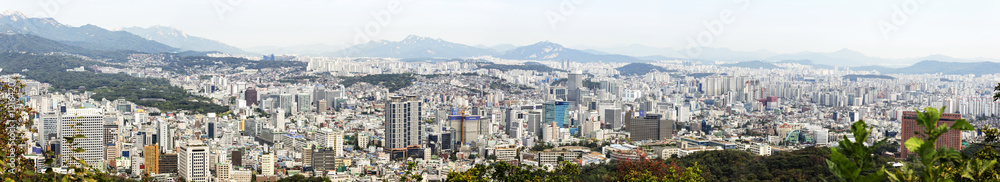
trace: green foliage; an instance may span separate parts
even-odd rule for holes
[[[13,71],[24,75],[28,78],[45,83],[50,83],[55,90],[74,90],[82,88],[95,93],[91,98],[97,100],[104,98],[111,100],[122,99],[147,107],[156,107],[164,111],[179,110],[187,110],[199,113],[215,112],[220,113],[227,111],[227,107],[210,103],[208,98],[192,95],[182,88],[171,85],[168,80],[160,78],[145,78],[135,77],[123,74],[102,74],[90,72],[68,72],[64,70],[83,66],[102,65],[103,63],[82,60],[74,57],[15,53],[0,53],[0,68]],[[144,98],[160,98],[166,101],[142,100]]]
[[[956,130],[965,131],[974,129],[970,123],[963,119],[956,120],[951,126],[938,124],[941,114],[938,109],[927,107],[922,113],[918,110],[916,121],[919,126],[923,127],[923,132],[916,132],[920,137],[912,137],[902,144],[909,150],[915,152],[918,161],[915,166],[905,165],[901,168],[890,173],[888,178],[892,181],[952,181],[957,179],[972,180],[976,180],[984,175],[986,171],[990,170],[997,160],[969,159],[967,156],[951,148],[937,148],[936,142],[940,136],[951,130]],[[916,172],[916,167],[923,170]],[[940,110],[944,110],[943,106]]]
[[[704,166],[701,170],[701,175],[707,181],[821,181],[834,178],[824,160],[830,156],[830,150],[824,148],[809,147],[789,152],[776,152],[768,156],[759,156],[740,150],[723,150],[696,152],[679,158],[669,158],[666,162],[676,162],[680,166],[692,166],[696,163],[700,166]]]
[[[477,164],[473,167],[463,172],[450,172],[447,176],[446,181],[473,182],[502,181],[503,182],[538,181],[572,181],[580,175],[580,169],[578,165],[567,162],[563,162],[558,166],[550,171],[545,168],[536,168],[532,166],[515,166],[502,161],[489,165]]]
[[[618,68],[614,68],[619,72],[619,74],[624,76],[643,75],[654,71],[665,72],[676,72],[676,70],[669,70],[665,68],[646,63],[632,63]]]
[[[306,62],[292,61],[254,61],[243,58],[229,57],[218,57],[196,56],[176,56],[168,53],[164,61],[168,64],[160,67],[164,70],[171,71],[181,74],[186,74],[191,73],[190,70],[195,70],[200,68],[215,67],[225,67],[230,68],[243,67],[247,69],[283,68],[292,67],[304,70],[306,66]]]
[[[18,179],[23,179],[27,176],[34,174],[35,168],[34,161],[25,157],[28,137],[26,130],[30,130],[30,132],[36,132],[33,126],[31,117],[37,113],[20,100],[22,93],[19,91],[25,86],[18,78],[12,82],[0,81],[0,128],[5,128],[0,130],[0,156],[4,156],[0,161],[0,178],[5,180]]]
[[[364,82],[375,85],[379,85],[389,89],[390,92],[394,92],[398,90],[412,85],[415,78],[413,74],[376,74],[372,75],[368,75],[359,77],[340,77],[344,80],[339,83],[347,87],[359,82]]]
[[[873,155],[875,149],[886,144],[887,138],[874,143],[869,147],[864,144],[865,141],[872,132],[862,119],[851,125],[852,132],[856,138],[852,143],[845,135],[836,148],[830,148],[831,153],[830,158],[826,160],[829,169],[839,180],[852,182],[857,181],[873,182],[876,181],[882,181],[885,179],[884,166],[873,174],[862,174],[863,171],[875,168],[876,164]]]

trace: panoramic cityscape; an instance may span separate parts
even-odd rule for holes
[[[746,0],[678,1],[599,1],[577,0],[539,1],[460,0],[293,1],[82,1],[0,1],[0,97],[2,118],[0,177],[5,181],[177,181],[196,182],[333,181],[1000,181],[1000,51],[999,1],[934,2],[920,0],[771,2]]]

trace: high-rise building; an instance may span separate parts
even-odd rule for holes
[[[144,171],[149,174],[155,174],[159,173],[159,166],[158,168],[159,160],[159,146],[157,145],[147,145],[149,146],[144,146],[143,154],[145,163],[144,162],[145,169]]]
[[[215,169],[216,174],[215,176],[218,180],[215,181],[225,181],[230,179],[230,172],[232,168],[229,163],[216,163],[215,165],[216,171]]]
[[[327,104],[328,106],[327,100],[323,99],[318,101],[317,100],[316,111],[319,113],[325,113],[327,110]]]
[[[41,146],[49,146],[49,141],[58,141],[59,138],[61,138],[59,134],[60,122],[60,116],[56,113],[47,113],[42,116],[43,125],[39,133],[43,134],[39,137]],[[54,149],[46,148],[46,150],[52,150],[57,151],[60,149]]]
[[[513,136],[515,131],[513,130],[512,129],[513,125],[517,125],[515,123],[516,114],[515,116],[515,112],[512,108],[508,108],[505,110],[504,117],[504,132],[508,134],[508,136]]]
[[[117,141],[116,139],[118,135],[118,125],[114,124],[104,124],[104,137],[102,142],[105,147],[104,156],[104,161],[110,161],[117,157],[115,154],[117,153],[116,143]]]
[[[917,116],[920,113],[913,111],[904,111],[903,114],[901,133],[902,136],[901,141],[905,142],[910,138],[915,136],[923,138],[921,136],[914,133],[916,132],[924,133],[924,128],[919,125],[916,120]],[[948,147],[946,148],[951,148],[962,151],[963,147],[961,144],[962,138],[961,131],[952,129],[948,131],[939,137],[936,143],[937,148]],[[952,125],[957,120],[962,119],[962,114],[948,114],[946,113],[941,115],[941,116],[937,122],[938,125]],[[911,152],[904,146],[900,146],[900,158],[906,158]]]
[[[672,138],[674,130],[674,122],[663,117],[659,114],[646,114],[645,118],[633,118],[629,120],[630,122],[625,125],[625,130],[631,133],[630,138],[632,141],[647,140],[662,140]]]
[[[568,92],[567,96],[566,101],[576,102],[580,102],[581,91],[580,87],[584,86],[583,85],[583,75],[581,71],[577,70],[569,73],[567,83],[567,92]]]
[[[385,134],[385,141],[384,148],[388,151],[403,151],[404,157],[407,146],[421,146],[420,139],[422,132],[421,126],[422,120],[422,107],[423,103],[415,96],[391,96],[385,105],[385,120],[384,124]]]
[[[606,109],[605,112],[605,116],[604,120],[606,125],[610,128],[613,129],[619,129],[623,127],[624,127],[623,117],[624,117],[621,109],[615,108],[611,108],[613,109]]]
[[[337,157],[340,157],[344,155],[343,142],[344,144],[344,133],[340,131],[335,131],[327,129],[328,130],[322,130],[318,132],[318,139],[319,143],[325,148],[331,148],[335,151],[337,151]]]
[[[171,174],[177,174],[178,172],[178,154],[176,153],[163,153],[165,154],[160,155],[158,163],[159,173],[162,174],[170,173]]]
[[[296,101],[298,108],[297,110],[300,112],[310,112],[313,107],[312,102],[313,104],[313,100],[310,94],[302,93],[296,95]]]
[[[183,178],[187,181],[194,182],[210,181],[209,164],[209,150],[208,146],[198,141],[190,141],[192,142],[181,147],[178,159],[178,176]]]
[[[569,124],[569,115],[567,114],[567,110],[570,103],[566,102],[556,101],[557,102],[544,103],[544,123],[548,123],[555,122],[557,127],[562,128],[566,128]]]
[[[481,116],[475,115],[450,115],[448,119],[449,123],[456,133],[453,137],[457,137],[457,141],[463,144],[469,143],[479,138],[480,132],[481,119]]]
[[[232,150],[230,156],[231,160],[230,160],[233,167],[242,166],[242,158],[243,158],[241,149],[235,149],[237,150]]]
[[[168,153],[173,153],[174,148],[173,141],[172,135],[173,136],[172,130],[169,126],[168,122],[164,120],[159,119],[155,122],[157,122],[157,130],[160,144],[160,148],[161,152]]]
[[[256,89],[253,87],[249,87],[245,92],[245,100],[247,101],[247,105],[258,105],[259,107],[258,98],[258,97]]]
[[[537,111],[532,111],[527,114],[527,120],[526,118],[528,124],[527,131],[531,132],[533,136],[537,137],[541,137],[542,132],[542,128],[543,118],[542,113]]]
[[[275,171],[275,157],[273,153],[266,153],[261,156],[261,175],[268,176],[273,176]],[[314,164],[315,166],[315,161]]]
[[[215,123],[213,122],[208,122],[207,125],[207,134],[208,138],[215,138],[215,129],[216,131]]]
[[[314,170],[317,171],[323,171],[336,169],[336,164],[337,152],[329,148],[323,149],[313,149],[311,162]]]
[[[103,166],[104,162],[105,143],[104,142],[104,117],[99,109],[67,109],[67,112],[61,116],[60,126],[60,136],[62,156],[60,161],[70,161],[65,165],[81,165],[70,159],[70,155],[77,158],[81,159],[90,166]],[[85,136],[85,138],[76,138],[72,144],[68,143],[65,138],[72,138],[78,134]],[[83,152],[72,152],[77,148],[83,149]]]

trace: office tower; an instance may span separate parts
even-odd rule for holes
[[[533,136],[537,137],[541,137],[543,117],[541,112],[536,111],[532,111],[527,114],[527,119],[526,119],[528,124],[527,131],[531,132]]]
[[[454,137],[458,137],[456,141],[460,142],[460,144],[466,144],[478,139],[480,134],[481,116],[475,115],[450,115],[448,118],[449,123],[456,133]]]
[[[328,130],[322,130],[318,133],[319,135],[319,143],[325,148],[333,148],[334,151],[337,151],[337,157],[340,157],[344,155],[343,149],[344,137],[344,133],[340,131],[335,131],[327,129]]]
[[[270,153],[266,153],[261,156],[261,175],[268,176],[272,176],[274,175],[275,165],[275,158],[274,154]]]
[[[323,113],[327,112],[327,104],[328,106],[327,100],[323,99],[318,101],[316,107],[317,107],[316,110],[318,113]]]
[[[178,159],[178,176],[183,178],[190,182],[196,182],[209,181],[210,176],[209,169],[209,147],[199,141],[190,141],[190,143],[181,147]]]
[[[504,130],[508,135],[509,136],[513,136],[515,131],[511,128],[516,128],[516,127],[512,125],[516,125],[515,121],[516,114],[515,116],[515,112],[512,108],[508,108],[505,110],[504,117]]]
[[[565,128],[568,126],[569,116],[567,113],[567,109],[570,103],[568,102],[555,101],[557,102],[544,103],[544,123],[548,123],[555,122],[557,127],[561,128]]]
[[[60,126],[60,136],[62,157],[59,161],[68,161],[67,165],[80,165],[75,161],[69,159],[70,155],[77,158],[81,159],[90,166],[103,170],[105,147],[104,141],[104,119],[103,115],[99,109],[68,109],[66,113],[61,117]],[[68,143],[65,138],[71,138],[78,134],[85,136],[87,138],[76,138],[72,144]],[[72,151],[77,148],[83,149],[85,151],[77,153]]]
[[[215,165],[216,171],[215,169],[216,175],[217,181],[225,181],[229,179],[230,179],[230,172],[232,168],[229,163],[216,163]]]
[[[553,87],[549,90],[549,94],[553,97],[550,97],[557,100],[566,101],[567,101],[567,88],[563,87]]]
[[[215,128],[216,130],[215,123],[213,122],[208,122],[207,125],[207,134],[208,138],[215,138]]]
[[[104,128],[104,137],[101,143],[105,146],[104,157],[103,159],[106,161],[110,161],[117,157],[115,154],[117,153],[116,143],[116,139],[118,135],[118,125],[112,124],[105,124],[103,130]]]
[[[659,114],[646,114],[645,118],[635,118],[629,119],[630,123],[627,123],[625,127],[627,131],[631,133],[630,137],[632,141],[647,140],[661,140],[673,138],[674,122],[663,117]]]
[[[230,156],[231,160],[230,160],[232,165],[230,165],[236,167],[238,166],[242,166],[242,157],[243,159],[242,153],[242,149],[235,149],[237,150],[232,150]]]
[[[581,101],[579,99],[581,95],[581,91],[580,87],[584,86],[583,85],[582,79],[583,77],[582,72],[578,70],[568,73],[567,88],[568,95],[567,95],[566,101],[577,102]]]
[[[384,146],[386,151],[404,151],[409,146],[421,146],[420,139],[422,132],[421,128],[422,118],[422,102],[418,100],[417,96],[391,96],[385,105],[385,118],[384,125],[386,138]]]
[[[245,92],[245,96],[244,96],[248,106],[253,105],[258,105],[259,107],[258,98],[258,97],[256,89],[253,87],[249,87]]]
[[[285,131],[285,110],[279,108],[273,116],[272,123],[271,123],[273,127],[276,131]]]
[[[308,94],[303,93],[301,94],[297,94],[296,97],[296,101],[298,108],[297,110],[300,112],[306,112],[311,111],[313,104],[312,106],[313,101],[312,97]]]
[[[47,113],[41,117],[43,123],[42,130],[38,132],[41,133],[40,140],[40,144],[43,146],[49,146],[49,141],[57,141],[61,138],[59,134],[60,122],[60,116],[56,113]],[[46,148],[46,150],[50,150],[59,151],[59,149],[51,148]]]
[[[922,133],[924,132],[923,128],[917,123],[916,118],[919,113],[914,111],[904,111],[903,114],[901,134],[902,136],[901,141],[904,142],[913,136],[922,137],[915,134],[916,131]],[[947,147],[962,151],[963,147],[961,144],[962,139],[961,135],[961,131],[952,129],[940,136],[936,143],[937,148]],[[957,120],[962,118],[962,114],[949,114],[942,114],[937,123],[939,125],[952,125]],[[900,148],[901,158],[905,158],[911,153],[906,147],[901,145]]]
[[[293,95],[289,94],[280,94],[279,97],[278,103],[278,108],[285,110],[283,111],[294,113],[297,109],[295,105],[295,98]]]
[[[164,120],[158,119],[157,122],[157,130],[160,144],[161,152],[168,153],[173,153],[174,147],[173,142],[174,142],[172,137],[173,135],[172,130],[169,126],[168,122]]]
[[[326,90],[324,86],[325,85],[316,85],[313,91],[312,98],[312,102],[309,103],[314,103],[319,101],[322,100],[326,100],[327,94]]]
[[[321,149],[313,149],[311,162],[314,170],[315,171],[319,172],[328,170],[332,170],[336,169],[336,160],[338,152],[328,148]]]
[[[624,117],[621,109],[617,108],[613,108],[611,109],[606,109],[605,112],[605,125],[606,125],[611,129],[619,129],[623,127],[624,127],[623,117]]]
[[[174,174],[178,173],[178,154],[176,153],[163,153],[165,154],[160,155],[158,163],[159,173],[162,174],[168,174],[166,173]]]
[[[144,146],[143,154],[145,163],[144,162],[145,169],[144,171],[149,174],[157,174],[159,171],[158,165],[159,159],[159,146],[157,145],[147,145],[149,146]]]

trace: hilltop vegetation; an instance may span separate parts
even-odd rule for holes
[[[627,76],[640,75],[644,75],[650,72],[656,71],[663,72],[676,72],[676,70],[669,70],[665,68],[646,63],[631,63],[624,66],[614,69],[618,70],[620,75]]]
[[[168,80],[160,78],[145,78],[135,77],[123,74],[108,74],[89,72],[68,72],[64,70],[83,66],[102,65],[102,63],[87,61],[68,56],[46,55],[27,53],[8,53],[0,53],[0,67],[6,72],[20,73],[30,79],[45,83],[50,83],[53,89],[57,91],[72,91],[76,90],[91,91],[96,93],[90,97],[96,100],[109,99],[107,100],[123,99],[143,106],[156,107],[164,111],[179,110],[186,110],[200,113],[213,112],[225,112],[229,108],[215,104],[212,104],[208,98],[193,95],[181,88],[170,85]],[[156,98],[163,99],[166,101],[143,101],[142,98]]]

